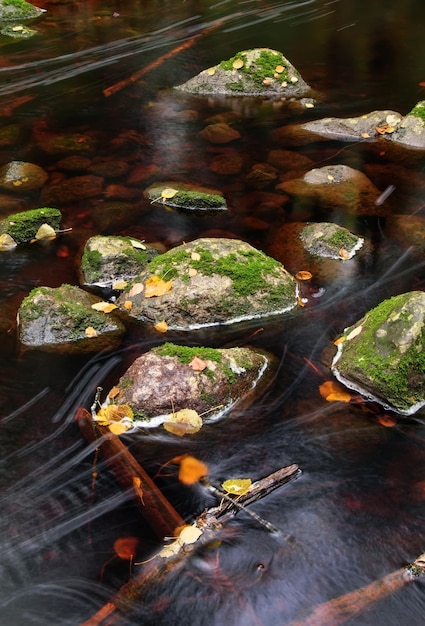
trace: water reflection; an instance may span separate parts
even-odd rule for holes
[[[0,119],[4,125],[17,122],[24,132],[18,143],[2,148],[1,162],[17,159],[36,161],[54,176],[65,176],[57,165],[59,157],[44,154],[37,141],[43,133],[90,132],[99,139],[95,159],[123,158],[131,165],[132,182],[123,181],[135,194],[124,222],[103,222],[106,200],[120,189],[109,180],[101,197],[60,206],[73,231],[45,248],[30,244],[0,259],[2,349],[0,359],[2,377],[0,446],[1,586],[2,624],[79,624],[94,614],[129,577],[129,562],[113,559],[115,539],[131,536],[139,538],[138,561],[150,558],[161,547],[150,529],[143,524],[128,492],[122,491],[92,445],[87,445],[73,421],[78,406],[90,406],[98,385],[109,387],[133,357],[161,340],[149,329],[132,329],[121,350],[87,359],[19,352],[14,332],[16,309],[33,286],[78,282],[76,259],[85,240],[101,228],[159,242],[164,248],[212,232],[240,237],[267,251],[269,233],[287,220],[322,218],[313,207],[278,202],[272,189],[251,189],[244,178],[251,164],[266,161],[271,130],[291,119],[294,113],[255,101],[202,100],[178,96],[167,88],[242,48],[263,45],[281,49],[327,97],[311,116],[394,107],[406,112],[423,94],[420,87],[424,46],[422,30],[423,2],[379,2],[363,14],[355,2],[241,2],[214,2],[133,2],[44,3],[50,14],[37,24],[39,39],[2,47],[0,96],[9,109]],[[360,403],[330,404],[321,399],[318,388],[328,374],[322,353],[336,335],[382,299],[411,288],[424,289],[423,263],[385,234],[385,220],[356,219],[335,214],[330,217],[372,240],[372,254],[366,263],[320,286],[324,293],[288,322],[272,321],[253,337],[253,329],[198,333],[190,343],[217,345],[241,341],[272,351],[281,361],[275,383],[262,400],[225,423],[206,426],[195,438],[178,440],[163,432],[141,432],[127,442],[151,476],[174,456],[190,453],[206,462],[215,485],[233,476],[261,477],[295,461],[304,470],[301,479],[252,506],[254,511],[295,538],[292,542],[273,536],[242,513],[222,529],[217,542],[192,555],[181,569],[151,586],[127,622],[154,626],[195,623],[201,626],[291,624],[313,606],[371,582],[413,560],[423,551],[424,497],[424,424],[421,416],[386,427],[380,423],[381,409]],[[229,218],[197,220],[144,202],[145,168],[153,164],[158,177],[189,179],[224,190],[231,209]],[[209,115],[230,110],[238,114],[244,140],[233,149],[244,162],[242,175],[220,176],[209,167],[218,150],[200,141],[197,135]],[[424,615],[423,584],[419,581],[346,623],[354,626],[420,624]],[[214,501],[202,486],[180,486],[173,466],[169,475],[157,479],[164,494],[189,522]],[[373,158],[360,145],[340,152],[341,145],[303,147],[315,163],[345,161],[362,170]],[[422,158],[409,166],[410,179],[397,182],[394,195],[402,212],[421,211]],[[102,96],[106,89],[199,34],[194,46],[166,59],[156,70],[110,98]],[[35,196],[19,198],[30,209],[40,200]],[[391,170],[382,188],[393,183]],[[17,103],[16,96],[32,99]]]

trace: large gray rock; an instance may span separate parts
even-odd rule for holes
[[[285,313],[296,306],[296,282],[280,263],[244,242],[235,239],[203,238],[179,246],[155,258],[118,299],[117,303],[133,318],[154,323],[165,321],[170,329],[185,330],[258,318]]]
[[[424,100],[417,103],[413,109],[407,114],[397,126],[393,134],[391,134],[390,139],[394,142],[408,148],[415,148],[425,150],[425,100]]]
[[[24,348],[67,353],[87,352],[98,351],[118,345],[119,341],[125,330],[121,322],[109,314],[93,309],[92,305],[101,302],[99,298],[91,295],[77,287],[65,284],[57,288],[43,287],[36,288],[23,300],[18,313],[18,328],[19,340]]]
[[[345,329],[342,342],[338,344],[338,351],[332,363],[332,370],[336,377],[347,386],[359,392],[367,398],[378,401],[385,407],[404,415],[412,414],[425,404],[425,292],[415,291],[402,294],[384,301],[353,325]]]
[[[15,193],[24,193],[39,189],[45,184],[48,178],[47,172],[42,168],[37,165],[31,163],[20,161],[12,161],[0,167],[0,188]]]
[[[197,94],[227,95],[238,96],[243,95],[254,96],[285,97],[300,98],[311,93],[311,89],[291,63],[280,52],[267,48],[240,51],[233,57],[203,71],[177,88],[182,91]]]
[[[263,391],[266,380],[270,383],[270,376],[276,365],[276,359],[267,353],[259,352],[246,348],[216,349],[200,347],[189,347],[167,343],[149,351],[136,359],[120,379],[117,385],[119,392],[115,399],[118,403],[130,406],[136,419],[151,420],[151,426],[161,423],[167,415],[186,409],[194,410],[206,421],[214,420],[234,406],[252,402],[254,391],[257,387]]]
[[[92,237],[86,242],[82,256],[80,268],[81,282],[87,287],[114,288],[114,284],[120,281],[127,282],[132,280],[144,269],[148,262],[158,254],[157,250],[134,238],[114,236],[98,236]]]

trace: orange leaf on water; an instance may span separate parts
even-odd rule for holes
[[[145,297],[147,298],[164,295],[167,292],[171,290],[173,282],[172,280],[164,281],[161,277],[157,276],[151,276],[146,280],[145,289]]]
[[[181,482],[187,485],[191,485],[196,483],[203,477],[208,475],[208,468],[205,464],[194,457],[189,455],[184,455],[180,460],[180,465],[178,477]]]
[[[351,395],[346,390],[344,386],[339,383],[334,381],[327,381],[319,386],[319,391],[322,397],[326,400],[330,402],[334,402],[338,401],[345,402],[349,403],[351,399]]]

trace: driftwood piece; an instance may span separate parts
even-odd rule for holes
[[[151,589],[153,585],[162,581],[171,571],[175,572],[182,567],[193,552],[216,538],[224,523],[239,510],[236,506],[229,501],[225,501],[223,505],[209,509],[198,518],[193,525],[187,526],[173,543],[167,545],[159,552],[143,564],[140,572],[120,589],[116,595],[91,618],[81,626],[111,626],[118,625],[122,616],[130,614],[143,599],[145,591]],[[237,498],[238,504],[244,506],[257,501],[283,485],[298,477],[301,472],[297,464],[282,468],[264,478],[253,483],[247,493]]]
[[[117,436],[112,433],[109,429],[94,422],[89,412],[85,409],[78,409],[76,418],[81,431],[87,441],[96,445],[108,465],[115,475],[118,481],[124,488],[133,490],[136,503],[142,516],[161,540],[166,536],[173,536],[176,528],[186,523],[183,519],[167,500],[149,476]]]
[[[408,583],[425,574],[425,553],[419,556],[413,563],[406,567],[401,568],[363,587],[318,605],[302,616],[300,620],[292,621],[286,626],[339,626],[371,607],[371,605],[398,591]]]

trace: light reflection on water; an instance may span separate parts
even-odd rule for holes
[[[131,449],[152,476],[173,456],[190,453],[207,463],[213,484],[238,475],[259,478],[295,461],[304,471],[299,479],[251,507],[254,511],[293,537],[293,542],[271,535],[242,512],[221,531],[220,543],[191,556],[184,569],[151,588],[128,622],[143,625],[273,626],[297,619],[310,607],[369,583],[413,560],[424,550],[424,425],[421,417],[400,421],[392,429],[380,426],[373,411],[359,405],[326,404],[317,391],[326,374],[320,354],[337,333],[387,296],[412,288],[423,289],[423,264],[388,240],[380,220],[356,220],[352,225],[375,239],[374,253],[367,266],[326,285],[324,296],[289,322],[272,321],[248,343],[275,353],[281,362],[274,386],[252,408],[235,414],[231,420],[205,426],[195,438],[178,440],[164,433],[142,431],[130,440]],[[105,142],[125,129],[147,133],[152,145],[139,147],[140,159],[153,160],[167,176],[196,177],[196,182],[220,184],[207,169],[208,159],[195,135],[204,115],[229,107],[229,101],[219,104],[188,99],[188,106],[200,109],[200,122],[188,127],[161,114],[173,105],[174,94],[156,92],[243,48],[261,44],[283,50],[310,82],[326,86],[329,102],[320,106],[320,116],[337,109],[358,112],[398,106],[405,112],[421,97],[418,82],[423,81],[417,19],[409,18],[409,10],[423,11],[422,2],[384,2],[364,16],[354,2],[152,2],[102,3],[104,9],[121,13],[108,24],[93,20],[100,3],[87,3],[85,18],[62,5],[46,5],[53,17],[38,24],[43,42],[3,48],[0,93],[7,103],[20,93],[33,95],[35,101],[16,109],[13,119],[27,128],[36,120],[69,132],[83,124],[102,132]],[[73,626],[92,615],[128,577],[128,563],[115,558],[106,567],[101,585],[100,573],[113,554],[113,542],[124,535],[140,538],[139,561],[148,558],[158,549],[158,542],[101,460],[92,481],[94,449],[84,442],[73,420],[77,406],[90,406],[97,386],[112,384],[133,357],[159,341],[151,331],[135,333],[118,352],[88,358],[19,353],[11,327],[20,300],[34,285],[78,281],[73,258],[57,258],[57,242],[47,249],[20,249],[0,263],[3,344],[0,360],[2,375],[0,449],[0,577],[1,625],[54,624]],[[224,183],[234,210],[228,220],[196,222],[191,218],[144,206],[130,228],[168,246],[219,227],[266,249],[267,236],[246,226],[249,196],[236,181]],[[423,622],[423,582],[417,582],[346,623],[352,626],[419,624]],[[102,90],[213,24],[218,28],[188,51],[169,60],[132,95],[104,100]],[[286,113],[244,102],[240,109],[247,139],[243,149],[259,159],[266,156],[268,131],[288,119]],[[202,486],[190,488],[179,485],[172,465],[171,476],[157,479],[165,495],[188,521],[213,502]],[[82,207],[64,207],[75,233],[64,238],[75,255],[82,241],[97,231],[88,218],[81,224]],[[219,346],[251,335],[251,328],[235,336],[228,330],[197,331],[188,343]],[[43,166],[52,164],[25,139],[2,154],[2,162],[29,155]],[[387,60],[375,52],[380,40],[393,43]],[[317,162],[338,148],[311,148]],[[361,150],[348,152],[361,168],[368,156]],[[149,99],[162,105],[152,112],[144,106]],[[398,30],[412,34],[401,42]]]

